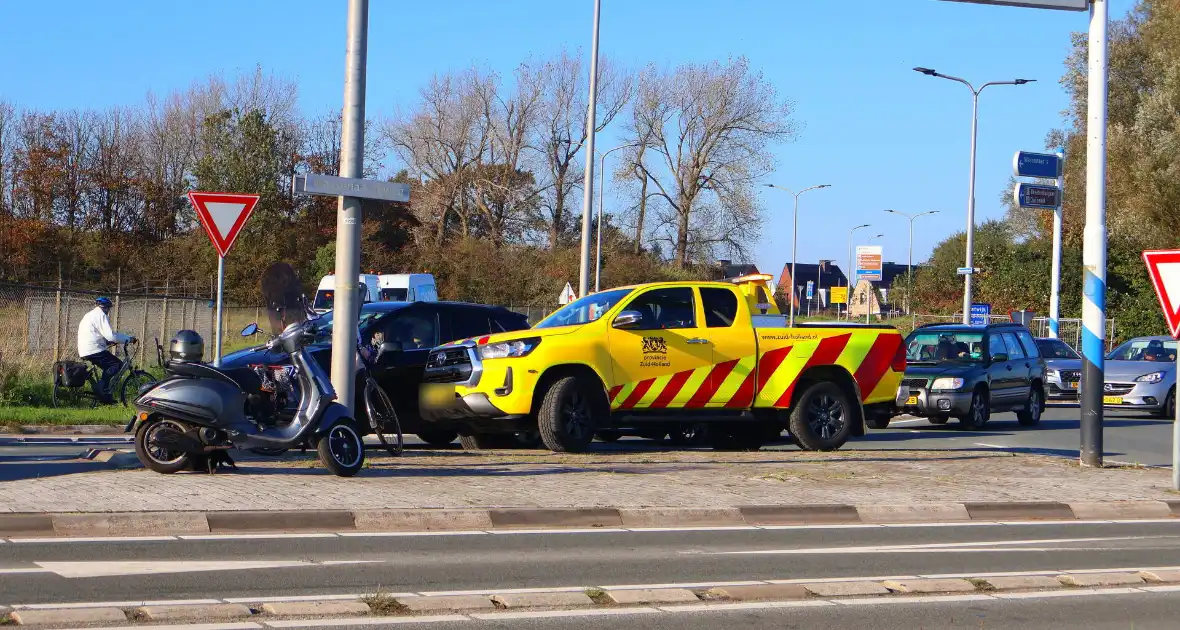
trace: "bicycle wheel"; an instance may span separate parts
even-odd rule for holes
[[[366,409],[370,425],[385,450],[393,457],[399,457],[403,452],[403,436],[396,412],[390,400],[384,391],[371,377],[366,383],[364,393]]]
[[[139,370],[134,370],[129,373],[123,381],[120,392],[120,402],[125,406],[130,406],[138,396],[140,389],[144,386],[155,382],[155,379],[149,373]]]
[[[68,387],[61,385],[55,373],[53,380],[52,393],[52,403],[55,408],[73,409],[95,408],[98,403],[97,397],[91,391],[87,391],[87,385],[93,385],[89,379],[86,385],[78,387]]]

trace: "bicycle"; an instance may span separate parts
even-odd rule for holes
[[[59,361],[53,365],[53,379],[52,400],[54,408],[96,408],[100,402],[99,389],[100,375],[97,368],[88,362],[76,361]],[[119,392],[119,402],[124,406],[130,406],[143,386],[156,382],[148,372],[136,368],[128,348],[133,342],[121,343],[122,360],[118,371],[110,380],[108,386],[112,398],[115,391]]]
[[[404,440],[397,414],[388,396],[372,375],[372,363],[363,351],[357,351],[358,359],[364,372],[365,383],[363,390],[364,403],[370,426],[385,450],[393,457],[400,457],[404,451]],[[396,433],[396,440],[394,444],[387,438],[386,433]]]

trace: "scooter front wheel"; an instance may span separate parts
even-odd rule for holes
[[[174,451],[160,445],[157,438],[162,431],[174,431],[178,433],[183,433],[188,430],[188,426],[181,422],[170,419],[157,419],[142,424],[136,433],[135,440],[135,449],[137,456],[141,463],[154,472],[165,474],[171,474],[189,468],[191,463],[191,458],[188,453],[181,451]]]
[[[319,440],[317,444],[317,451],[319,458],[328,470],[337,476],[348,477],[356,475],[363,467],[365,456],[365,446],[351,419],[341,418],[334,422],[327,432]]]

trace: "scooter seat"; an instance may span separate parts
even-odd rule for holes
[[[219,380],[247,392],[252,392],[257,390],[259,386],[257,376],[248,370],[241,370],[223,371],[209,364],[171,361],[166,364],[166,371],[178,376]],[[247,372],[252,378],[244,378]]]

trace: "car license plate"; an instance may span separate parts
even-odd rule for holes
[[[1120,396],[1103,396],[1103,405],[1119,405],[1123,404],[1123,398]]]
[[[909,396],[906,400],[905,404],[908,405],[917,405],[919,401],[917,396]]]
[[[440,409],[445,408],[455,401],[455,389],[454,385],[446,384],[424,384],[420,391],[420,404],[430,409]]]
[[[1070,382],[1068,385],[1069,388],[1074,389],[1078,389],[1079,386],[1079,382]]]

